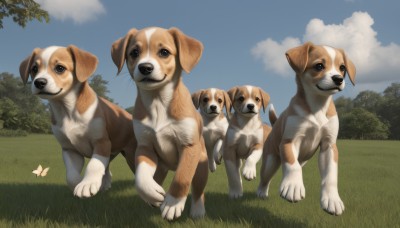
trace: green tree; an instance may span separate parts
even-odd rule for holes
[[[353,102],[351,98],[346,98],[342,96],[341,96],[334,101],[336,108],[337,111],[339,115],[339,117],[344,114],[350,111],[354,107]]]
[[[353,101],[354,103],[354,107],[364,108],[364,109],[374,113],[377,113],[380,107],[383,103],[383,97],[378,93],[373,91],[367,90],[359,93]]]
[[[19,25],[25,27],[28,21],[31,21],[35,19],[41,22],[46,21],[47,24],[49,21],[49,16],[47,11],[41,9],[39,4],[32,0],[0,0],[0,29],[4,28],[3,27],[3,19],[7,17],[12,17],[13,21]]]
[[[391,85],[384,90],[383,95],[384,100],[378,112],[379,115],[387,121],[390,125],[390,134],[389,138],[392,139],[400,139],[400,83],[392,83]]]
[[[339,133],[339,138],[356,139],[387,139],[389,135],[389,126],[378,119],[377,115],[362,108],[355,108],[349,112],[343,115],[339,120],[340,124]]]
[[[15,130],[19,129],[35,133],[48,133],[51,131],[50,116],[47,106],[43,104],[39,97],[32,95],[29,85],[25,86],[20,79],[13,77],[13,75],[9,73],[1,73],[0,76],[0,119],[3,123],[3,127],[7,129]]]
[[[107,86],[109,82],[106,80],[104,80],[100,74],[99,74],[92,76],[89,82],[89,84],[92,88],[97,94],[97,95],[106,99],[112,102],[114,102],[112,98],[108,97],[108,93],[110,92],[107,87]]]

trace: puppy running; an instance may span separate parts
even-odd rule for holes
[[[231,109],[231,104],[230,99],[228,95],[225,91],[218,89],[214,88],[210,88],[210,89],[198,91],[192,94],[192,99],[195,106],[198,110],[200,107],[200,113],[202,117],[204,125],[203,128],[203,134],[207,151],[210,172],[214,172],[216,169],[216,163],[220,164],[222,156],[222,146],[228,127],[228,121],[223,112],[224,105],[227,112]]]
[[[296,73],[297,93],[292,99],[288,107],[276,121],[264,147],[262,163],[260,184],[258,190],[258,195],[263,198],[267,197],[269,185],[272,177],[282,163],[283,177],[280,187],[280,196],[291,202],[297,202],[305,197],[305,191],[302,174],[302,167],[314,154],[320,147],[319,164],[320,174],[322,179],[321,188],[321,207],[330,214],[338,215],[342,214],[345,208],[338,192],[337,182],[338,170],[338,151],[336,142],[339,126],[338,118],[333,100],[332,95],[344,89],[345,85],[344,79],[347,74],[354,86],[356,69],[354,65],[342,50],[326,46],[318,46],[308,42],[303,45],[286,51],[286,56],[290,65]]]
[[[31,93],[49,101],[51,114],[52,130],[54,135],[62,147],[62,154],[66,169],[66,175],[67,183],[77,197],[90,197],[94,195],[101,189],[105,190],[111,187],[111,174],[109,170],[109,163],[120,151],[124,155],[132,171],[135,171],[134,162],[134,154],[136,147],[136,142],[131,124],[132,118],[129,113],[105,99],[98,97],[87,81],[96,69],[98,61],[95,56],[72,45],[67,47],[52,46],[44,49],[35,48],[32,54],[23,61],[20,66],[20,74],[25,85],[30,74],[32,80]],[[84,157],[90,158],[83,179],[80,175],[84,165]]]
[[[256,176],[256,164],[262,156],[262,150],[265,140],[271,131],[271,127],[262,123],[259,113],[260,113],[262,107],[264,113],[270,99],[269,95],[260,88],[251,86],[243,86],[239,87],[235,87],[229,90],[228,94],[232,102],[235,111],[230,120],[226,136],[224,142],[223,151],[223,156],[229,184],[229,198],[237,198],[242,197],[243,193],[241,176],[240,173],[241,159],[245,159],[245,162],[243,170],[243,175],[246,180],[253,180]]]
[[[141,197],[149,203],[155,206],[161,206],[162,216],[168,220],[180,217],[184,208],[190,185],[192,185],[192,195],[191,216],[195,218],[205,216],[204,199],[204,190],[208,177],[207,156],[202,131],[202,120],[200,115],[196,110],[192,102],[190,93],[182,81],[182,70],[189,73],[199,61],[204,47],[199,41],[184,34],[177,28],[166,29],[153,27],[140,30],[132,29],[125,36],[113,43],[111,52],[113,61],[118,68],[118,74],[126,62],[130,74],[137,86],[138,92],[134,109],[134,116],[133,123],[138,143],[136,154],[136,187]],[[169,169],[176,171],[171,186],[166,194],[161,186]]]

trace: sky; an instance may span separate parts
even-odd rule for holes
[[[180,29],[186,34],[197,39],[203,43],[204,49],[200,63],[187,75],[183,75],[184,82],[191,92],[212,87],[227,90],[235,86],[246,85],[259,86],[269,94],[277,112],[281,113],[288,105],[292,96],[296,93],[295,76],[285,57],[286,51],[307,41],[344,49],[357,68],[356,85],[353,87],[347,78],[345,90],[334,96],[355,97],[360,91],[369,90],[381,92],[393,82],[400,82],[399,74],[400,68],[400,13],[400,0],[336,0],[270,1],[254,0],[250,1],[214,0],[189,1],[181,0],[139,1],[71,0],[36,0],[50,15],[50,23],[30,22],[25,28],[21,28],[10,19],[3,20],[4,28],[0,30],[0,72],[9,72],[19,77],[19,65],[36,47],[43,48],[54,45],[65,46],[73,44],[98,56],[99,63],[95,74],[100,74],[108,81],[109,97],[124,108],[132,106],[136,97],[136,87],[125,66],[120,74],[116,76],[117,70],[112,61],[110,51],[113,42],[126,34],[129,29],[134,28],[140,29],[151,26],[156,26],[165,28],[176,27]],[[267,119],[268,114],[262,114],[262,119]]]

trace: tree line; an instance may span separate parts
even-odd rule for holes
[[[389,139],[400,140],[400,83],[393,83],[381,93],[374,92],[369,90],[360,92],[354,99],[345,97],[340,97],[335,100],[336,107],[339,117],[340,128],[339,133],[339,138],[344,139]],[[13,133],[25,134],[32,133],[51,133],[50,113],[48,104],[37,96],[33,96],[31,92],[30,85],[24,85],[20,79],[9,73],[0,73],[0,135],[8,135],[13,136]],[[104,80],[101,75],[98,74],[91,77],[89,83],[98,95],[107,99],[113,101],[108,95],[109,91],[107,87],[108,81]],[[127,110],[132,111],[130,106]]]

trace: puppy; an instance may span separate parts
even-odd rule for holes
[[[124,155],[132,171],[135,171],[134,162],[134,154],[136,147],[136,142],[131,124],[132,119],[131,115],[121,108],[102,98],[97,96],[87,81],[96,69],[98,61],[95,56],[72,45],[67,47],[61,47],[53,46],[43,49],[36,48],[20,65],[20,74],[25,85],[30,74],[32,80],[31,89],[33,94],[49,101],[51,115],[52,131],[62,148],[62,155],[66,168],[66,178],[68,186],[74,191],[74,195],[81,197],[90,197],[94,195],[101,189],[105,190],[111,187],[111,174],[109,170],[109,163],[120,151]],[[85,157],[90,158],[83,179],[80,174],[83,168]]]
[[[205,216],[204,199],[204,190],[208,177],[207,156],[202,131],[202,120],[200,115],[196,110],[191,99],[191,95],[181,79],[182,70],[189,73],[199,61],[202,53],[203,47],[202,43],[186,35],[176,28],[166,29],[155,27],[151,27],[140,30],[132,29],[123,37],[113,43],[111,51],[113,61],[118,68],[118,74],[126,62],[130,74],[137,86],[138,92],[134,109],[133,125],[135,130],[138,143],[136,154],[136,185],[139,195],[146,201],[155,206],[161,206],[162,217],[168,220],[180,217],[184,208],[190,185],[192,185],[192,202],[190,215],[194,218]],[[169,169],[176,172],[167,194],[161,186]]]
[[[275,123],[264,147],[261,172],[261,178],[258,190],[258,195],[263,198],[268,197],[268,188],[272,177],[282,162],[283,177],[280,187],[280,196],[291,202],[297,202],[305,197],[305,191],[302,174],[302,167],[314,154],[318,148],[320,149],[319,162],[320,175],[322,179],[321,188],[321,207],[329,213],[336,215],[342,214],[344,210],[344,205],[339,195],[337,186],[338,166],[338,151],[336,142],[339,126],[338,118],[333,100],[332,95],[344,89],[345,85],[344,76],[348,75],[354,86],[356,69],[352,61],[348,58],[343,50],[325,46],[318,46],[308,42],[303,45],[286,51],[286,56],[290,65],[296,73],[297,93],[292,99],[289,105]]]
[[[270,98],[268,94],[260,88],[252,86],[242,86],[240,87],[235,87],[229,90],[228,94],[232,102],[233,107],[235,111],[230,120],[226,136],[224,142],[223,151],[223,157],[229,184],[229,198],[237,198],[242,197],[243,193],[241,176],[240,173],[241,159],[245,159],[244,167],[242,172],[245,179],[248,180],[253,180],[256,176],[256,164],[262,156],[262,150],[265,140],[271,131],[271,127],[262,123],[260,116],[261,107],[264,112],[269,102]]]
[[[203,127],[203,135],[207,151],[210,172],[214,172],[216,169],[216,161],[219,165],[222,157],[222,146],[228,127],[228,121],[223,112],[224,105],[226,110],[226,111],[230,110],[231,106],[230,98],[226,92],[222,90],[214,88],[210,88],[210,89],[198,91],[192,94],[192,99],[195,106],[198,110],[200,107],[200,113],[202,117],[204,126]]]

